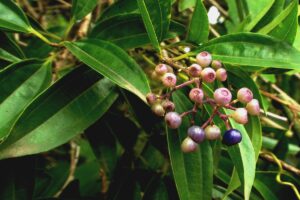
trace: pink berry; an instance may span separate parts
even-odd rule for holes
[[[207,126],[205,129],[205,138],[209,140],[215,140],[219,139],[221,135],[221,131],[219,127],[215,125],[209,125],[211,126]]]
[[[203,81],[208,83],[212,83],[216,78],[216,72],[214,71],[215,70],[209,67],[208,67],[204,69],[203,69],[201,73],[201,76]]]
[[[246,108],[249,114],[252,115],[259,115],[260,113],[260,108],[259,101],[256,99],[252,99],[248,104],[247,102]]]
[[[240,102],[245,103],[246,103],[250,102],[253,98],[253,94],[251,90],[247,88],[244,87],[244,88],[239,89],[237,93],[237,98]]]
[[[162,102],[162,105],[165,111],[168,112],[176,110],[175,109],[175,105],[172,101],[168,100],[166,100]]]
[[[158,75],[162,75],[168,72],[168,66],[165,64],[159,64],[155,67],[155,71]]]
[[[192,77],[199,77],[201,75],[201,71],[202,69],[200,65],[196,64],[192,64],[189,68],[188,66],[188,74]]]
[[[248,121],[248,117],[247,113],[248,113],[246,109],[244,108],[237,108],[231,116],[236,122],[242,124],[246,124]]]
[[[174,129],[178,128],[181,124],[182,123],[182,119],[180,115],[176,112],[168,112],[165,116],[165,120],[169,128]]]
[[[222,105],[226,105],[230,103],[232,98],[232,95],[230,91],[226,88],[219,88],[215,90],[214,94],[214,98],[217,104]]]
[[[165,111],[161,104],[160,103],[156,103],[154,104],[153,104],[151,108],[153,112],[154,113],[158,116],[164,116],[165,112]]]
[[[146,96],[146,98],[147,102],[151,105],[155,103],[156,99],[156,95],[153,93],[148,93]]]
[[[219,68],[216,72],[216,76],[217,80],[222,81],[222,82],[226,81],[227,77],[227,73],[225,69],[223,68]]]
[[[198,144],[189,137],[186,137],[183,141],[181,145],[181,150],[185,153],[195,152],[198,148]]]
[[[175,75],[176,74],[170,73],[165,73],[162,78],[161,80],[162,80],[164,86],[168,87],[172,87],[176,86],[177,79]]]
[[[198,88],[194,88],[190,91],[189,96],[189,97],[193,102],[201,104],[199,103],[202,103],[204,95],[203,91],[201,90],[203,89]]]
[[[218,69],[222,67],[222,65],[221,61],[217,60],[213,60],[211,64],[211,65],[214,69]]]
[[[211,54],[205,51],[202,51],[204,52],[199,52],[201,53],[197,54],[196,59],[198,63],[201,67],[208,67],[210,64],[212,60],[212,58]]]

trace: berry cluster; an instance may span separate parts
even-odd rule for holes
[[[221,129],[213,123],[213,118],[218,115],[225,123],[227,130],[223,135],[222,140],[223,144],[230,146],[241,142],[242,136],[239,130],[233,129],[230,127],[229,118],[234,119],[237,123],[244,124],[248,123],[248,113],[251,115],[259,115],[260,111],[260,106],[258,100],[253,99],[253,94],[249,88],[240,88],[237,93],[237,99],[233,100],[231,92],[227,88],[222,87],[215,90],[212,98],[205,94],[202,88],[202,83],[212,83],[216,80],[223,82],[227,80],[227,72],[222,66],[221,62],[217,60],[212,60],[211,54],[205,51],[200,53],[196,57],[197,62],[187,67],[183,67],[179,69],[189,77],[189,80],[177,85],[177,78],[172,67],[166,64],[160,64],[156,66],[154,72],[156,77],[159,77],[162,85],[170,89],[165,94],[159,95],[152,93],[147,94],[146,99],[151,106],[152,110],[156,115],[165,117],[165,121],[169,128],[176,129],[181,125],[183,116],[184,117],[192,113],[191,127],[188,128],[186,137],[181,144],[181,148],[183,152],[192,152],[196,150],[198,146],[198,144],[205,140],[214,140],[221,139]],[[175,109],[175,104],[170,100],[172,92],[187,86],[193,86],[189,93],[189,99],[194,103],[194,107],[190,110],[180,114],[174,111]],[[213,107],[213,112],[207,121],[201,126],[195,125],[194,121],[195,115],[204,103]],[[228,115],[224,114],[219,110],[222,108],[233,110],[232,114]],[[236,108],[234,105],[239,102],[247,106]]]

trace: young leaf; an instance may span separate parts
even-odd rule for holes
[[[0,159],[20,156],[38,153],[46,151],[58,146],[66,142],[76,135],[88,127],[104,114],[117,97],[117,93],[114,89],[114,85],[107,79],[100,80],[100,76],[95,72],[85,67],[81,67],[74,70],[70,73],[62,78],[34,100],[25,110],[15,124],[10,133],[10,135],[0,147]]]
[[[7,0],[3,1],[0,1],[0,28],[6,30],[19,32],[23,32],[25,33],[30,32],[31,27],[29,22],[23,11],[11,0]]]
[[[207,41],[208,40],[209,32],[209,25],[206,8],[205,7],[202,2],[202,0],[197,0],[196,6],[190,23],[186,40],[194,43],[199,44]]]
[[[73,16],[75,20],[79,20],[83,18],[93,10],[96,6],[98,2],[98,0],[73,0],[72,3],[72,16]]]
[[[142,70],[132,58],[127,55],[122,49],[116,46],[111,43],[100,40],[90,39],[82,41],[74,42],[65,42],[64,44],[71,52],[74,55],[80,60],[115,83],[121,87],[128,90],[132,92],[138,96],[145,101],[145,96],[150,90],[147,79],[145,74]]]
[[[176,130],[167,129],[167,135],[168,145],[171,163],[172,168],[175,181],[179,196],[181,200],[191,200],[189,199],[206,200],[211,199],[212,184],[213,174],[213,159],[212,150],[210,145],[208,141],[204,141],[199,145],[199,149],[193,153],[183,153],[181,150],[181,144],[182,140],[186,137],[186,133],[188,128],[190,124],[189,119],[185,117],[181,126]],[[193,106],[187,97],[182,93],[178,91],[173,94],[173,99],[176,106],[176,111],[180,113],[188,110],[192,108]]]
[[[218,59],[225,63],[236,65],[246,65],[251,66],[270,67],[288,69],[299,69],[300,63],[300,52],[294,48],[283,42],[279,40],[272,38],[271,37],[253,33],[239,33],[237,34],[232,34],[224,36],[214,39],[199,47],[194,53],[190,53],[190,55],[195,55],[195,52],[206,50],[212,53],[214,59]]]
[[[14,123],[17,119],[20,114],[31,101],[43,90],[50,85],[52,74],[50,61],[44,64],[40,61],[34,60],[27,60],[11,65],[0,72],[0,92],[1,90],[0,99],[0,116],[1,120],[0,127],[0,141],[3,141],[8,135]]]
[[[160,47],[159,42],[163,39],[169,28],[171,7],[171,1],[169,0],[155,0],[157,1],[149,0],[137,0],[138,5],[140,13],[141,13],[145,27],[147,31],[149,38],[152,44],[157,51],[160,51]]]

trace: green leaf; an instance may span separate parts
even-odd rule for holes
[[[141,13],[143,19],[144,25],[147,31],[150,40],[152,44],[157,51],[160,51],[160,47],[159,42],[163,39],[169,28],[171,11],[171,1],[169,0],[137,0],[140,13]]]
[[[132,92],[138,96],[146,102],[145,96],[150,90],[147,79],[145,74],[142,70],[132,58],[128,56],[125,51],[109,42],[104,41],[100,40],[90,39],[82,41],[74,42],[65,42],[64,44],[71,52],[74,55],[80,60],[115,83],[121,87],[128,90]]]
[[[4,1],[0,1],[0,28],[6,30],[20,32],[25,32],[25,33],[29,32],[29,31],[31,27],[29,22],[23,11],[12,1],[10,0],[6,0]]]
[[[17,119],[20,114],[39,93],[49,86],[51,82],[52,74],[51,68],[52,63],[48,62],[43,64],[41,61],[33,60],[27,60],[11,65],[0,72],[0,92],[1,90],[0,99],[0,116],[1,120],[0,129],[0,141],[3,141],[8,135],[14,123]]]
[[[102,15],[101,15],[99,20],[102,21],[106,19],[120,15],[135,14],[139,13],[137,2],[136,0],[121,0],[116,2],[103,11]]]
[[[20,61],[25,57],[24,54],[20,48],[14,41],[13,39],[6,34],[2,32],[0,32],[0,41],[1,45],[0,52],[0,59],[10,62],[16,62]]]
[[[76,19],[74,20],[79,20],[83,18],[93,10],[96,6],[98,2],[98,0],[73,0],[72,3],[72,16]]]
[[[197,0],[179,0],[178,4],[178,8],[179,12],[181,12],[189,8],[195,7]]]
[[[168,200],[171,198],[169,198],[166,184],[164,184],[163,179],[162,179],[159,177],[153,177],[149,182],[145,190],[144,197],[143,195],[143,200]]]
[[[100,80],[100,76],[93,71],[85,67],[81,67],[74,70],[70,73],[62,78],[34,100],[25,110],[15,124],[8,138],[0,147],[0,159],[20,156],[38,153],[46,151],[65,143],[77,134],[81,132],[88,127],[104,114],[117,97],[113,84],[106,79]]]
[[[197,44],[199,44],[205,42],[208,40],[209,32],[209,25],[207,13],[206,9],[202,2],[202,0],[197,0],[196,6],[190,23],[186,40]]]
[[[10,62],[18,62],[22,60],[9,52],[1,48],[0,49],[0,59]]]
[[[213,165],[213,159],[212,150],[210,145],[208,141],[205,141],[199,145],[199,149],[193,153],[183,153],[181,150],[181,144],[182,140],[186,137],[186,132],[189,126],[189,119],[185,117],[181,126],[176,130],[167,129],[167,135],[168,145],[172,169],[178,193],[181,200],[189,200],[193,199],[202,200],[207,200],[211,199],[212,195]],[[176,106],[176,112],[182,113],[183,112],[192,109],[193,106],[189,100],[184,94],[176,91],[173,95],[173,99]]]
[[[214,39],[199,47],[194,53],[190,53],[190,55],[194,55],[198,52],[206,50],[212,53],[214,59],[218,59],[225,63],[236,65],[242,65],[279,68],[288,69],[299,69],[300,65],[300,52],[294,48],[287,44],[279,40],[272,38],[271,37],[253,33],[241,33],[237,34],[232,34],[224,36]]]
[[[125,49],[135,48],[141,46],[149,44],[150,42],[146,29],[144,27],[142,19],[140,15],[134,14],[128,14],[126,15],[119,15],[102,21],[95,26],[89,36],[91,38],[95,38],[100,39],[107,40]],[[170,38],[174,37],[178,34],[183,34],[185,31],[185,27],[182,25],[171,20],[170,29],[170,33],[169,31],[165,38]]]
[[[255,178],[254,185],[255,189],[258,190],[258,191],[262,196],[264,200],[278,200],[277,195],[273,193],[272,189],[268,187],[268,186],[264,184],[265,183],[257,178],[256,180]]]

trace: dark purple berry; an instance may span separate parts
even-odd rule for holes
[[[205,133],[203,129],[199,126],[194,126],[196,125],[192,126],[188,129],[188,136],[197,143],[201,143],[205,138]]]
[[[195,152],[197,150],[198,146],[198,144],[189,137],[186,137],[183,141],[181,145],[181,150],[185,153]]]
[[[228,146],[230,146],[240,143],[242,139],[242,136],[240,131],[235,129],[231,129],[229,130],[228,130],[224,133],[222,143]]]
[[[181,124],[182,123],[182,119],[180,115],[176,112],[168,112],[165,116],[165,120],[169,128],[174,129],[178,128]]]

